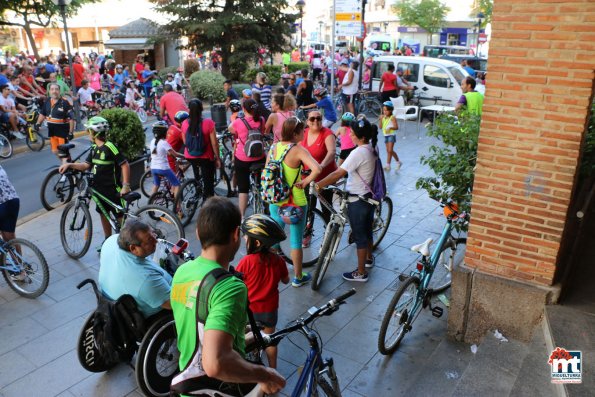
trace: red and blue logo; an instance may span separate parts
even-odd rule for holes
[[[548,363],[551,365],[551,383],[582,383],[582,351],[572,351],[558,347],[551,352]]]

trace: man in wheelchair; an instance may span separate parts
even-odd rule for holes
[[[109,237],[104,243],[102,248],[98,281],[101,292],[109,299],[115,300],[126,294],[131,295],[136,301],[138,308],[146,319],[164,309],[171,310],[170,302],[171,276],[149,258],[155,252],[157,241],[153,232],[149,226],[140,221],[132,219],[126,222],[119,234]]]
[[[228,270],[242,239],[240,234],[241,216],[238,207],[226,198],[212,197],[202,207],[197,220],[196,233],[202,247],[201,257],[180,266],[176,272],[172,283],[171,302],[177,334],[180,373],[172,379],[171,390],[182,395],[201,396],[215,395],[225,397],[253,395],[259,391],[269,394],[278,393],[285,385],[285,380],[276,370],[252,363],[245,359],[245,329],[247,321],[247,287],[239,278],[231,276]]]

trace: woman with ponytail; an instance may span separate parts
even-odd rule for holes
[[[372,197],[370,186],[372,186],[378,154],[376,148],[378,137],[378,126],[371,124],[365,117],[352,121],[350,135],[356,147],[338,169],[317,183],[314,187],[319,191],[325,187],[334,183],[346,175],[348,176],[346,189],[349,194],[348,212],[349,222],[352,232],[352,236],[357,248],[358,268],[354,271],[343,273],[343,278],[348,281],[368,282],[368,274],[366,269],[373,268],[375,259],[372,254],[374,206],[366,201],[360,200],[357,196]]]
[[[153,186],[151,194],[157,193],[160,183],[160,178],[166,178],[172,187],[172,195],[176,195],[180,184],[179,180],[169,166],[168,156],[183,158],[183,154],[176,152],[168,142],[167,143],[166,137],[168,129],[168,125],[163,121],[159,121],[153,124],[152,129],[155,138],[150,142],[151,162],[151,171],[153,178]]]

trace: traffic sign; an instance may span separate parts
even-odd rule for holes
[[[487,41],[487,35],[484,33],[480,33],[478,38],[478,42],[481,43],[486,43]]]
[[[335,34],[339,36],[349,36],[362,37],[362,15],[361,0],[335,0]]]

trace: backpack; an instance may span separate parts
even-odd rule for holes
[[[360,173],[355,172],[362,181],[366,187],[368,191],[372,194],[372,198],[377,201],[382,201],[385,197],[387,192],[386,183],[381,160],[374,149],[370,149],[366,144],[367,149],[372,151],[376,159],[375,162],[375,169],[373,174],[373,178],[370,186],[359,174]]]
[[[190,124],[188,121],[188,128],[185,135],[186,140],[185,145],[188,151],[191,156],[200,156],[204,154],[206,149],[205,145],[204,138],[202,131],[202,120],[198,127],[198,131],[194,133],[190,130]]]
[[[247,138],[245,142],[243,142],[244,146],[244,154],[248,157],[255,158],[259,158],[264,154],[264,150],[263,135],[260,129],[255,129],[249,125],[249,123],[242,117],[240,119],[246,127],[248,132]],[[263,121],[259,121],[259,128],[261,125]]]
[[[283,170],[282,162],[289,151],[296,144],[289,144],[284,151],[279,159],[275,160],[273,154],[275,150],[276,146],[272,148],[269,153],[269,160],[267,165],[263,169],[261,175],[261,197],[263,201],[274,204],[287,200],[291,194],[291,188],[285,180]]]
[[[94,280],[86,279],[76,287],[79,289],[87,283],[91,283],[97,299],[97,307],[86,322],[80,337],[78,350],[79,360],[85,369],[94,372],[99,372],[107,370],[119,363],[131,360],[137,348],[137,342],[141,341],[146,331],[145,320],[143,315],[138,309],[136,301],[131,295],[124,295],[114,302],[104,297],[97,287]]]

